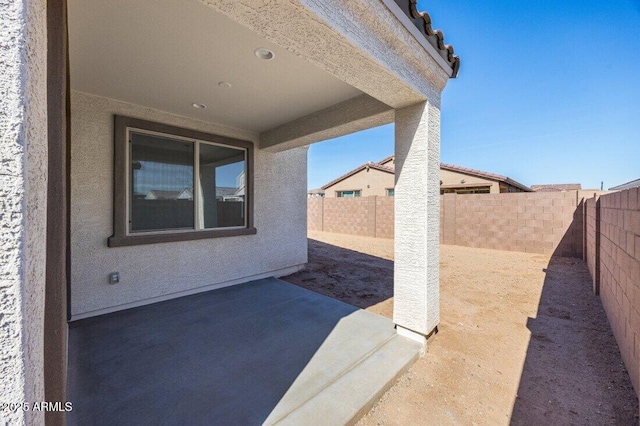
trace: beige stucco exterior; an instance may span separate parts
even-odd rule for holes
[[[500,184],[499,182],[476,176],[441,169],[440,174],[441,186],[445,187],[454,186],[461,188],[470,187],[489,187],[491,194],[500,193]]]
[[[45,297],[47,194],[47,67],[46,2],[40,0],[0,2],[0,115],[0,382],[0,401],[5,404],[44,401],[43,342],[44,303]],[[0,424],[35,425],[44,424],[44,412],[12,407],[2,406]]]
[[[0,337],[0,367],[7,379],[0,382],[0,396],[5,403],[44,401],[44,362],[43,355],[47,221],[48,173],[71,185],[70,230],[62,220],[56,224],[68,232],[71,242],[71,319],[90,316],[289,271],[306,262],[306,145],[396,120],[397,172],[395,211],[396,232],[394,285],[396,290],[394,319],[399,333],[426,344],[426,337],[439,322],[438,237],[438,175],[441,93],[450,77],[457,73],[441,56],[454,54],[449,46],[431,46],[425,34],[393,0],[365,0],[261,2],[250,0],[201,0],[205,5],[362,92],[362,97],[302,116],[258,134],[230,127],[230,122],[189,118],[134,104],[78,92],[71,94],[71,179],[48,164],[47,76],[66,76],[66,68],[47,67],[47,31],[54,35],[67,32],[67,21],[47,23],[46,4],[41,0],[25,0],[17,2],[0,2],[0,69],[0,89],[7,95],[0,99],[0,122],[7,131],[0,136],[0,153],[6,173],[1,182],[0,239],[5,250],[0,259],[0,326],[9,332]],[[113,113],[253,141],[255,148],[255,235],[111,248],[106,243],[113,230]],[[12,411],[5,420],[13,424],[43,424],[43,412]],[[107,274],[118,271],[121,275],[120,284],[110,286]],[[273,99],[273,109],[293,101],[291,97]],[[54,60],[59,65],[68,61],[66,51]],[[126,66],[122,79],[137,75]],[[171,86],[171,79],[158,83],[157,87]],[[66,282],[56,289],[66,296]],[[234,39],[223,40],[234,50]],[[57,95],[63,103],[66,87]],[[197,99],[186,98],[187,109]],[[428,16],[424,15],[424,26],[430,26]]]
[[[387,196],[387,189],[394,188],[395,174],[369,167],[358,171],[331,185],[325,188],[325,197],[336,197],[339,191],[360,190],[360,196]],[[445,188],[458,190],[481,189],[488,189],[491,194],[510,192],[522,192],[522,189],[510,184],[506,181],[494,180],[471,174],[453,171],[440,168],[440,172],[441,189]],[[395,165],[395,161],[391,159],[376,164],[387,168],[394,169]]]
[[[336,197],[339,191],[352,190],[360,190],[363,197],[368,196],[387,196],[386,190],[394,188],[394,174],[372,168],[364,168],[364,169],[325,189],[325,197]]]
[[[107,238],[113,233],[113,114],[119,114],[246,140],[255,141],[256,134],[220,125],[194,120],[123,102],[80,92],[72,92],[71,148],[72,152],[71,179],[71,254],[72,258],[71,283],[71,318],[80,318],[246,281],[264,276],[283,275],[297,269],[307,261],[306,238],[306,200],[303,195],[306,185],[306,148],[298,148],[279,153],[269,153],[256,148],[254,172],[255,191],[254,204],[256,235],[252,235],[112,248],[107,247]],[[112,272],[120,272],[120,284],[110,285],[107,276]],[[282,221],[281,210],[287,211],[287,221]],[[276,172],[286,168],[286,174]]]

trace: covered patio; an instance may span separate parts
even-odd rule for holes
[[[22,372],[8,386],[11,400],[73,402],[74,411],[11,413],[14,422],[59,424],[118,419],[205,423],[215,416],[248,416],[237,421],[306,423],[325,420],[324,413],[334,413],[337,424],[355,418],[426,345],[439,322],[438,240],[439,202],[440,96],[450,78],[456,78],[460,62],[426,13],[417,12],[415,0],[258,1],[254,0],[25,0],[25,10],[8,11],[17,32],[8,54],[24,60],[7,81],[8,92],[22,94],[7,126],[18,130],[5,152],[15,164],[7,205],[14,206],[5,247],[10,247],[11,286],[0,289],[17,337],[2,337],[0,344],[11,348],[7,370]],[[273,280],[300,270],[307,263],[306,214],[307,151],[309,144],[395,122],[395,223],[394,316],[391,322]],[[357,380],[350,380],[357,371],[376,371]]]
[[[418,343],[398,336],[390,320],[274,278],[270,278],[74,322],[70,325],[69,398],[75,404],[67,419],[70,425],[155,424],[347,424],[363,415],[399,374],[418,357],[421,347]]]

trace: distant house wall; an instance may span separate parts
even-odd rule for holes
[[[394,188],[394,174],[370,168],[364,169],[356,173],[325,189],[325,197],[329,198],[336,197],[336,191],[355,190],[361,190],[361,197],[374,196],[386,196],[386,189],[390,188]]]
[[[442,182],[441,186],[445,186],[457,185],[461,187],[476,186],[480,187],[489,185],[491,194],[500,193],[500,188],[498,182],[476,176],[473,176],[448,170],[440,169],[440,179]],[[463,179],[465,182],[461,182]]]
[[[306,147],[275,154],[256,149],[254,167],[254,223],[258,234],[254,235],[111,248],[107,247],[107,238],[113,233],[113,114],[120,114],[247,140],[256,140],[251,133],[173,115],[159,111],[80,92],[72,92],[71,157],[71,311],[74,318],[86,316],[173,297],[255,277],[294,269],[307,262],[305,193],[306,189]],[[116,271],[120,273],[120,284],[108,284],[108,274]]]

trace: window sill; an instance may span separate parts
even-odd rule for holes
[[[155,234],[146,234],[126,236],[112,236],[108,238],[108,247],[116,247],[151,244],[170,242],[188,241],[215,238],[231,237],[235,236],[252,235],[257,233],[256,228],[229,229],[219,229],[177,233]]]

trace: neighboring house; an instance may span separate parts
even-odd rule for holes
[[[310,198],[321,198],[325,196],[325,191],[321,189],[312,189],[307,192],[307,197]]]
[[[238,188],[234,187],[216,187],[216,199],[220,200],[226,197],[240,195],[242,194],[237,194],[238,190]]]
[[[441,194],[448,193],[466,194],[489,193],[493,194],[500,193],[531,192],[530,188],[508,177],[501,175],[477,170],[443,163],[440,166],[440,178],[441,182],[440,189]]]
[[[328,183],[321,188],[325,193],[325,197],[329,198],[334,197],[341,197],[345,198],[352,197],[381,196],[394,196],[394,168],[376,163],[368,162]]]
[[[377,163],[378,164],[385,167],[392,169],[395,169],[395,157],[394,155],[390,155]]]
[[[322,187],[326,197],[339,197],[394,196],[395,170],[395,161],[394,156],[390,156],[376,163],[368,162],[328,183]],[[440,163],[440,193],[454,193],[463,194],[486,193],[531,192],[530,188],[505,176],[457,166]]]
[[[626,183],[616,186],[609,188],[610,191],[618,191],[625,190],[637,187],[640,187],[640,179],[636,179]]]
[[[193,198],[192,192],[190,198],[188,195],[188,190],[185,189],[181,191],[159,190],[152,190],[148,192],[144,198],[147,200],[168,200],[185,199],[189,199]]]
[[[574,184],[552,184],[532,185],[531,188],[534,192],[564,192],[568,191],[581,190],[582,188],[581,184],[578,183]]]
[[[438,169],[440,96],[450,78],[456,78],[460,61],[439,31],[432,30],[430,16],[417,12],[415,0],[353,0],[268,2],[247,0],[167,0],[105,1],[26,0],[1,3],[0,114],[1,198],[2,285],[0,291],[2,325],[0,369],[6,375],[0,383],[2,401],[65,401],[69,322],[268,277],[288,275],[307,263],[306,210],[307,149],[310,144],[393,122],[397,128],[420,130],[396,132],[395,146],[404,166],[395,187],[395,217],[394,334],[424,344],[439,322],[438,239],[438,207],[427,202],[439,189],[433,170]],[[10,424],[44,424],[44,412],[18,410],[6,414]],[[145,200],[148,191],[172,191],[176,188],[193,188],[190,195],[174,201]],[[233,202],[219,202],[220,189],[236,185]],[[46,412],[47,424],[65,424],[64,412]],[[392,177],[384,164],[368,167]],[[247,322],[260,317],[246,313]],[[246,351],[252,351],[249,335]]]
[[[193,198],[193,188],[185,188],[178,194],[177,199],[184,200],[192,200]]]

